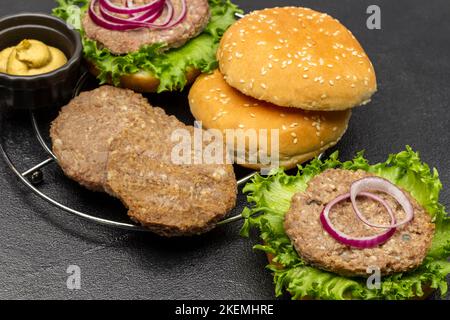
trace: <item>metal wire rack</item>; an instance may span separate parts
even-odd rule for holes
[[[33,110],[29,113],[31,125],[38,142],[48,157],[47,159],[22,172],[17,167],[7,152],[4,144],[3,137],[0,138],[0,152],[4,159],[7,165],[23,184],[35,194],[42,199],[67,213],[98,224],[111,227],[134,231],[143,231],[148,232],[149,230],[137,224],[123,222],[101,218],[89,213],[79,211],[62,203],[38,189],[38,186],[43,178],[43,174],[41,170],[49,165],[57,163],[57,159],[50,146],[46,143]],[[84,73],[80,78],[74,90],[73,97],[78,96],[84,85],[87,80],[88,73]],[[226,218],[217,224],[221,225],[233,222],[242,219],[241,215]],[[254,172],[242,178],[237,182],[239,186],[244,184],[257,174]]]

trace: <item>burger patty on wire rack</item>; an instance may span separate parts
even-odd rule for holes
[[[145,98],[129,90],[104,86],[89,92],[83,93],[65,106],[51,125],[51,136],[53,143],[53,150],[61,167],[66,175],[91,190],[104,191],[120,199],[129,210],[129,216],[135,221],[163,236],[174,236],[198,234],[209,230],[235,206],[237,189],[236,180],[232,166],[224,164],[177,164],[172,160],[172,152],[176,142],[172,142],[172,133],[176,130],[182,130],[192,137],[193,127],[185,125],[172,116],[168,116],[162,109],[151,107]]]

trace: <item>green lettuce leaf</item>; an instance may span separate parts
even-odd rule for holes
[[[248,236],[250,229],[257,229],[264,244],[255,246],[255,248],[271,254],[274,260],[266,267],[273,272],[276,296],[282,295],[284,291],[290,292],[293,299],[305,298],[328,299],[338,300],[343,299],[408,299],[424,295],[423,288],[428,287],[440,290],[443,296],[447,291],[446,277],[450,272],[450,263],[446,260],[450,255],[450,221],[443,206],[439,202],[439,192],[443,188],[436,169],[431,170],[428,166],[420,161],[419,155],[408,146],[405,151],[390,156],[386,162],[370,165],[361,151],[352,161],[342,162],[338,160],[338,151],[325,160],[315,159],[304,167],[300,166],[296,176],[289,176],[281,169],[267,177],[257,176],[244,187],[244,192],[248,193],[248,201],[254,205],[250,208],[245,208],[243,214],[245,221],[241,232],[243,236]],[[431,248],[422,265],[411,272],[395,274],[382,278],[381,289],[368,289],[364,278],[347,278],[309,266],[299,257],[284,230],[283,223],[285,214],[289,208],[291,199],[294,194],[305,190],[310,179],[325,170],[332,168],[341,168],[351,170],[364,170],[385,178],[408,191],[427,211],[433,218],[436,225],[436,229]]]
[[[157,92],[182,90],[187,83],[186,71],[192,68],[197,69],[205,73],[210,72],[217,68],[216,53],[221,37],[228,27],[235,22],[235,13],[241,12],[236,5],[232,4],[229,0],[209,0],[211,18],[205,30],[197,37],[191,40],[180,48],[167,50],[164,43],[146,46],[142,47],[139,51],[133,52],[126,55],[114,55],[108,49],[100,47],[97,42],[87,38],[82,29],[81,20],[88,8],[89,0],[57,0],[58,6],[53,10],[53,14],[68,22],[81,33],[82,37],[85,58],[95,65],[99,71],[98,78],[102,84],[111,82],[115,85],[119,85],[121,76],[142,71],[150,73],[161,81]]]

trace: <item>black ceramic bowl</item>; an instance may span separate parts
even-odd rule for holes
[[[82,56],[82,44],[78,32],[69,28],[65,22],[53,16],[37,13],[22,13],[15,15],[7,16],[0,19],[0,50],[16,45],[24,39],[35,39],[62,50],[68,59],[67,64],[52,72],[34,76],[12,76],[0,72],[0,110],[11,110],[36,109],[62,105],[70,99],[79,76]]]

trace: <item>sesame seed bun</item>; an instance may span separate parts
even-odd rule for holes
[[[372,64],[361,46],[349,30],[344,27],[339,21],[326,14],[299,7],[285,7],[256,11],[239,20],[226,31],[221,41],[217,55],[221,71],[229,85],[254,98],[267,101],[279,106],[321,111],[344,110],[367,103],[377,90],[376,77]]]
[[[129,74],[121,76],[120,81],[120,87],[123,88],[130,89],[137,92],[144,93],[156,93],[160,84],[160,80],[157,78],[150,72],[143,70],[133,74]],[[189,68],[186,73],[187,84],[189,85],[193,83],[196,78],[201,72],[194,68]],[[87,61],[88,70],[92,74],[97,77],[100,73],[95,64],[90,61]],[[112,81],[108,83],[112,85]]]
[[[218,129],[224,131],[228,129],[268,129],[268,143],[270,147],[270,129],[279,129],[279,138],[280,166],[287,168],[292,168],[301,163],[313,158],[337,143],[346,131],[351,113],[351,110],[328,112],[315,112],[296,109],[279,107],[267,102],[257,100],[245,95],[228,85],[220,72],[216,70],[213,74],[200,76],[193,85],[189,94],[189,101],[192,114],[198,121],[202,121],[203,129]],[[247,163],[242,165],[249,168],[256,169],[264,167],[260,164],[251,164]]]

